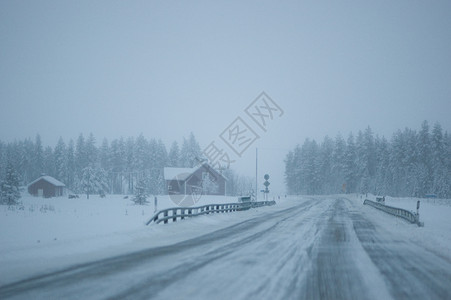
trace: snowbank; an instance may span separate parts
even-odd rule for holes
[[[414,224],[410,224],[399,218],[394,217],[370,207],[366,205],[364,210],[369,218],[370,218],[380,226],[386,230],[399,232],[399,235],[403,238],[422,245],[429,250],[435,252],[451,261],[451,199],[434,199],[412,198],[401,198],[385,197],[385,204],[391,206],[406,209],[416,213],[417,200],[421,202],[419,211],[420,217],[420,221],[424,223],[425,227],[419,227]],[[368,195],[369,200],[375,200],[375,196]]]

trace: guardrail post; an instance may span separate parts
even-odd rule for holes
[[[168,223],[168,219],[165,218],[168,217],[168,212],[167,209],[164,213],[164,219],[165,217],[164,224],[167,224]]]

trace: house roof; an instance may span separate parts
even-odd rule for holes
[[[52,177],[47,175],[44,175],[40,177],[28,184],[28,186],[32,185],[37,182],[41,180],[41,179],[46,181],[55,186],[65,187],[65,184],[56,179]]]
[[[165,167],[164,170],[164,179],[167,180],[172,180],[177,179],[175,180],[183,181],[187,179],[197,168],[179,168]]]
[[[186,180],[194,173],[199,169],[204,167],[215,172],[225,179],[226,180],[228,179],[223,175],[217,171],[208,164],[206,164],[206,163],[199,166],[192,168],[179,168],[165,167],[164,170],[164,179],[167,180],[173,180],[184,181]]]

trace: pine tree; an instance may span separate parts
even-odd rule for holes
[[[171,146],[168,156],[168,167],[180,167],[180,153],[178,145],[179,144],[175,141],[174,141]]]
[[[346,186],[346,193],[352,193],[356,191],[357,181],[356,175],[357,173],[357,169],[356,160],[357,156],[356,152],[356,148],[353,134],[351,133],[348,138],[347,143],[346,152],[345,152],[344,175]]]
[[[93,190],[102,197],[104,197],[107,192],[108,192],[110,188],[108,182],[108,176],[106,171],[102,168],[95,168],[94,173]]]
[[[75,154],[75,169],[76,175],[80,178],[82,174],[82,170],[88,166],[88,162],[86,152],[85,140],[83,134],[80,134],[78,138],[76,143]]]
[[[26,138],[21,147],[22,148],[20,162],[19,173],[23,183],[27,184],[33,180],[34,180],[33,175],[33,162],[34,156],[33,151],[34,153],[34,147],[33,143],[30,139]],[[1,174],[0,177],[1,179]]]
[[[91,165],[91,166],[96,165],[97,161],[98,151],[95,144],[96,144],[96,141],[94,136],[91,132],[85,144],[85,152],[87,164],[88,166]]]
[[[332,162],[332,168],[333,178],[331,183],[334,193],[342,192],[342,186],[345,182],[344,167],[345,163],[345,159],[346,143],[341,135],[338,135],[335,140],[335,143]]]
[[[163,168],[167,166],[168,162],[168,153],[165,145],[161,139],[159,139],[157,143],[157,168],[163,169]]]
[[[19,189],[19,177],[17,173],[9,161],[6,168],[6,174],[5,179],[1,182],[0,189],[0,200],[1,204],[10,205],[15,205],[19,204],[19,200],[21,196]]]
[[[52,148],[49,146],[47,146],[44,151],[44,173],[51,176],[55,176],[55,159],[54,157]]]
[[[192,167],[192,165],[190,159],[190,152],[188,140],[187,141],[184,137],[183,140],[182,146],[180,152],[180,166],[183,167],[187,168]]]
[[[33,178],[36,178],[41,175],[44,171],[44,159],[43,148],[40,135],[38,134],[37,133],[35,140],[34,150],[33,165],[33,175],[32,173]]]
[[[66,147],[62,137],[60,137],[56,146],[54,150],[55,175],[57,179],[63,181],[66,179],[67,169],[67,158]]]
[[[432,155],[431,146],[430,136],[429,129],[429,125],[427,121],[423,121],[420,131],[418,134],[417,144],[418,154],[418,161],[416,166],[417,170],[416,174],[420,177],[417,177],[416,180],[417,184],[420,184],[419,191],[419,195],[422,196],[431,191],[432,187],[432,168],[431,153]]]
[[[139,205],[143,205],[148,203],[147,199],[148,195],[146,191],[146,183],[144,178],[141,178],[136,185],[135,188],[134,198],[132,200],[135,204]]]
[[[289,194],[296,194],[295,183],[295,170],[294,165],[295,167],[294,153],[293,151],[289,151],[284,161],[285,163],[285,177],[284,177],[287,188]],[[235,177],[231,170],[227,172],[226,172],[225,176],[229,179],[227,186],[229,195],[235,195],[236,191],[235,187],[235,183],[234,181]]]
[[[135,140],[133,137],[129,137],[126,141],[125,148],[126,169],[129,172],[133,172],[134,170],[135,165],[134,165],[135,145]]]
[[[332,168],[332,157],[334,146],[334,142],[330,137],[326,136],[321,144],[320,155],[321,166],[320,167],[323,180],[322,187],[322,193],[327,194],[334,192],[333,188],[331,187],[330,183],[333,179]]]
[[[71,139],[69,142],[67,149],[66,157],[67,167],[67,172],[66,176],[65,181],[63,181],[69,189],[74,189],[75,187],[76,168],[75,157],[75,150],[74,141]]]
[[[141,172],[147,169],[149,169],[150,165],[150,157],[148,149],[149,149],[149,144],[142,134],[140,134],[134,143],[133,164],[132,170],[137,171],[141,171]]]
[[[199,164],[202,159],[202,154],[200,146],[195,137],[193,133],[191,133],[189,138],[188,140],[184,138],[182,146],[180,153],[181,165],[182,167],[191,168]]]
[[[383,136],[381,139],[377,138],[375,143],[376,151],[376,172],[375,179],[376,193],[380,195],[387,195],[390,191],[391,174],[389,170],[389,146],[387,141]]]
[[[1,140],[0,143],[0,183],[6,175],[6,146]]]
[[[450,184],[447,184],[447,171],[445,151],[445,146],[442,129],[440,124],[436,123],[433,128],[432,133],[431,141],[432,161],[433,176],[432,189],[434,193],[440,197],[445,197],[446,191],[446,187]],[[445,187],[445,189],[442,188]]]
[[[113,193],[123,193],[124,183],[124,174],[126,171],[126,149],[124,140],[122,137],[119,139],[113,140],[111,144],[111,159],[110,163],[111,177]]]
[[[99,150],[99,159],[100,167],[104,169],[104,170],[108,170],[111,168],[110,163],[110,150],[108,141],[105,137],[105,139],[103,139],[101,147]]]
[[[86,194],[88,200],[90,195],[97,194],[103,196],[109,191],[108,178],[107,174],[105,170],[101,168],[97,168],[92,166],[88,166],[82,170],[82,174],[79,183],[79,190]]]
[[[218,192],[219,188],[219,187],[215,179],[209,172],[205,172],[202,176],[202,182],[201,184],[202,188],[202,192],[207,195],[215,194]]]
[[[93,194],[95,190],[96,185],[95,182],[96,178],[95,177],[96,175],[94,169],[90,166],[84,168],[81,172],[81,176],[78,184],[79,188],[78,189],[82,192],[86,194],[87,199],[89,199],[90,194]]]

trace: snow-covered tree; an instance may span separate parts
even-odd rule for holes
[[[320,150],[320,161],[321,165],[320,167],[323,181],[322,184],[322,193],[328,194],[336,191],[331,187],[330,183],[333,179],[332,166],[333,165],[332,161],[332,157],[334,146],[334,141],[330,137],[326,136],[323,140]]]
[[[6,146],[1,140],[0,143],[0,182],[2,181],[5,176],[6,168]]]
[[[6,175],[4,179],[0,184],[0,200],[1,204],[10,205],[15,205],[19,203],[20,196],[19,185],[19,177],[17,173],[13,167],[11,163],[8,163],[6,169]]]
[[[147,198],[148,196],[146,188],[146,183],[144,178],[140,178],[142,179],[139,179],[137,184],[136,185],[134,190],[135,190],[134,196],[132,199],[133,202],[138,205],[143,205],[148,203]]]
[[[168,164],[168,153],[165,145],[160,138],[157,143],[157,145],[156,152],[157,152],[156,156],[157,160],[157,165],[156,163],[157,168],[161,168],[161,169],[167,166]]]
[[[56,146],[55,147],[54,152],[54,156],[55,174],[56,178],[64,182],[67,176],[67,157],[66,146],[62,137],[60,137]]]
[[[86,168],[88,165],[88,160],[87,158],[85,140],[83,134],[80,134],[77,140],[75,150],[75,169],[77,176],[81,177],[82,171],[82,170]]]
[[[219,186],[215,178],[208,172],[204,172],[202,175],[202,185],[201,183],[203,193],[208,195],[209,194],[215,194],[218,192],[219,188]]]
[[[82,170],[82,175],[79,184],[81,191],[87,195],[87,199],[89,199],[89,195],[96,194],[100,195],[104,195],[109,191],[108,178],[107,174],[105,170],[99,167],[96,168],[91,166],[88,166]]]
[[[97,162],[98,154],[98,150],[96,146],[96,140],[92,132],[90,134],[85,144],[85,153],[86,157],[87,165],[95,165]]]
[[[182,146],[180,153],[180,162],[182,167],[185,167],[190,168],[195,166],[198,165],[202,157],[202,152],[200,146],[195,137],[193,133],[190,133],[190,136],[188,140],[184,138]]]
[[[435,124],[430,134],[428,122],[423,122],[419,133],[411,129],[398,130],[389,142],[384,138],[374,137],[371,128],[367,127],[365,131],[359,131],[355,140],[350,136],[346,142],[340,137],[335,138],[335,143],[326,140],[319,147],[319,154],[315,154],[313,141],[307,140],[301,147],[297,146],[294,150],[288,153],[285,162],[285,179],[289,193],[335,193],[341,190],[342,183],[346,183],[348,191],[372,192],[383,195],[402,196],[422,196],[432,192],[441,197],[451,197],[451,142],[448,132],[443,132],[439,124]],[[319,178],[320,182],[320,188],[308,189],[315,186],[314,182]],[[318,162],[312,161],[313,156]]]
[[[390,152],[389,145],[386,139],[383,137],[381,138],[377,138],[375,142],[376,152],[376,171],[375,178],[376,194],[383,195],[387,195],[390,191],[391,179],[392,177],[390,172],[389,163],[390,158],[389,157]]]
[[[73,189],[75,186],[76,169],[75,156],[75,150],[74,141],[71,139],[69,142],[67,149],[66,157],[67,165],[67,173],[65,179],[62,179],[63,181],[69,189]]]
[[[34,145],[31,139],[25,139],[23,143],[21,144],[20,149],[20,159],[19,163],[18,172],[20,175],[23,184],[27,184],[33,180],[34,180],[33,173]],[[1,179],[1,174],[0,177]]]
[[[142,134],[140,134],[134,143],[133,164],[132,169],[136,171],[141,171],[145,170],[149,168],[149,163],[150,159],[149,154],[149,145],[147,141]]]
[[[357,181],[357,177],[358,171],[356,162],[357,156],[355,143],[353,134],[351,133],[347,140],[347,145],[345,154],[344,171],[344,176],[346,187],[346,193],[352,193],[356,191]]]
[[[77,190],[86,194],[87,199],[89,199],[90,194],[92,194],[94,190],[94,184],[93,182],[95,177],[95,173],[93,168],[89,166],[84,168],[83,168],[81,172],[81,177],[79,178],[77,186],[78,186]]]
[[[178,144],[176,141],[174,141],[171,146],[168,156],[168,167],[180,167],[180,152]]]
[[[55,176],[55,159],[53,153],[53,149],[49,146],[47,146],[44,151],[44,168],[43,173],[44,173],[51,176]]]
[[[37,178],[42,172],[44,172],[44,152],[42,144],[40,135],[38,134],[37,133],[35,140],[34,150],[33,165],[33,175],[32,173],[33,178]]]
[[[111,157],[110,150],[108,141],[105,137],[105,139],[103,139],[102,144],[98,152],[99,156],[98,158],[99,158],[100,167],[104,169],[105,170],[109,170],[111,166],[110,165],[110,155]]]
[[[332,156],[332,168],[333,178],[331,183],[333,190],[333,192],[337,193],[342,191],[342,186],[345,181],[345,176],[344,171],[345,167],[346,143],[341,135],[337,135],[335,141],[334,150]]]
[[[446,197],[446,191],[449,187],[451,178],[448,178],[448,173],[446,161],[446,142],[444,141],[442,129],[441,125],[437,122],[434,126],[432,131],[431,142],[432,160],[431,160],[433,180],[432,185],[432,191],[440,197]]]

